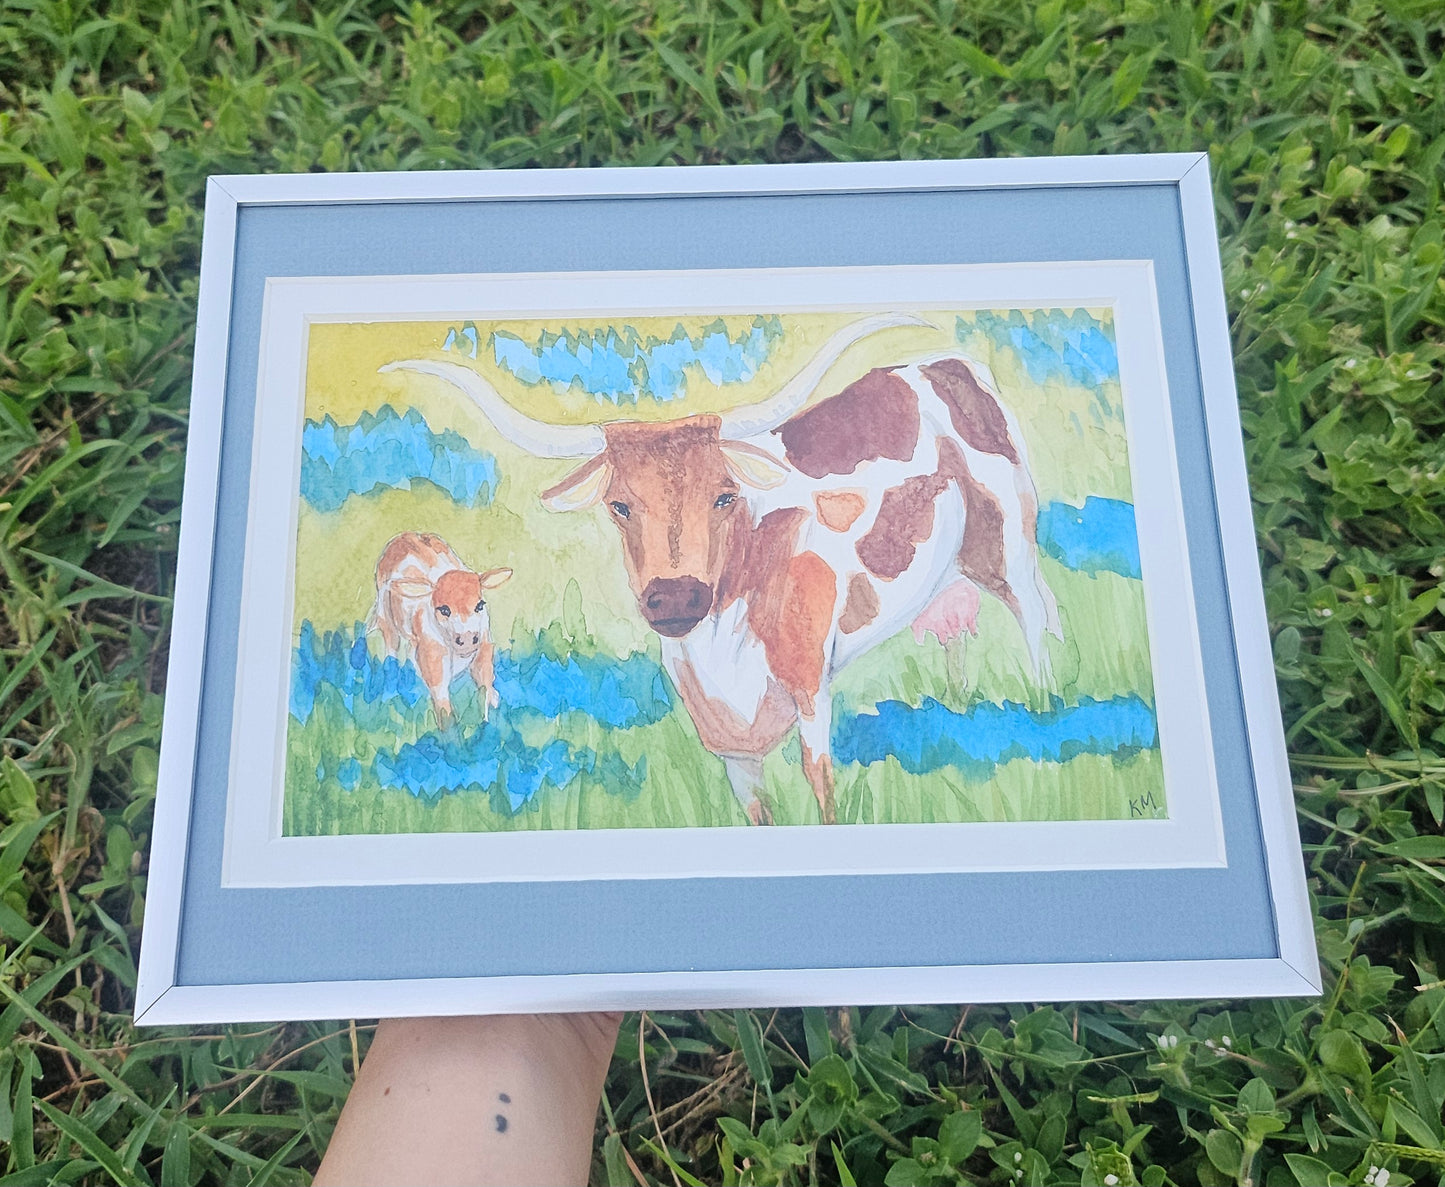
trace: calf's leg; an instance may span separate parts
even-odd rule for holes
[[[470,673],[478,689],[481,703],[483,720],[487,720],[489,709],[499,706],[499,700],[494,685],[494,647],[490,641],[482,643],[478,652],[470,663]]]
[[[405,662],[409,645],[396,624],[404,621],[405,609],[399,606],[396,599],[389,590],[384,590],[379,593],[378,598],[368,621],[368,627],[379,631],[382,637],[385,652],[397,658],[399,662]]]
[[[416,665],[432,700],[439,728],[445,729],[450,723],[453,714],[449,696],[449,679],[450,673],[445,648],[434,640],[424,637],[418,640],[416,647]]]

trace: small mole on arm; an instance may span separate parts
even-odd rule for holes
[[[390,1086],[387,1086],[384,1091],[383,1095],[389,1095],[391,1090]]]
[[[506,1093],[500,1093],[498,1099],[503,1103],[511,1103],[511,1097]]]
[[[507,1118],[501,1114],[495,1114],[496,1132],[503,1133],[506,1131],[508,1124]]]

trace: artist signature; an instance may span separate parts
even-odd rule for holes
[[[1129,799],[1130,813],[1130,818],[1156,818],[1163,814],[1163,806],[1156,797],[1153,791],[1145,793],[1142,797]]]

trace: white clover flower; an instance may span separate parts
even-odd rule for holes
[[[1178,1047],[1179,1040],[1177,1035],[1170,1035],[1168,1038],[1168,1044],[1171,1049]]]
[[[1013,1155],[1013,1160],[1015,1164],[1021,1163],[1022,1159],[1022,1153],[1016,1150]]]
[[[1104,1180],[1105,1187],[1116,1187],[1119,1181],[1118,1177],[1111,1173],[1105,1175]]]
[[[1319,617],[1328,618],[1332,617],[1333,609],[1326,607],[1318,610]]]
[[[1232,1048],[1232,1042],[1230,1036],[1226,1034],[1222,1036],[1221,1040],[1225,1048]]]
[[[1358,366],[1358,360],[1354,358],[1348,358],[1343,364],[1344,368],[1352,370]]]

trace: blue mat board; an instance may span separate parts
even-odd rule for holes
[[[1222,569],[1177,191],[1173,184],[913,193],[241,207],[239,215],[218,518],[195,788],[177,972],[182,985],[558,973],[1254,958],[1278,956]],[[536,271],[1143,259],[1154,260],[1229,864],[1223,869],[653,880],[287,889],[223,889],[219,886],[263,285],[267,277]]]

